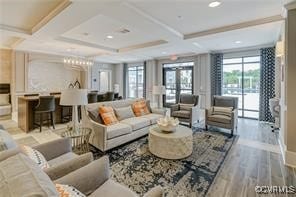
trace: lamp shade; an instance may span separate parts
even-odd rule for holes
[[[161,95],[165,94],[165,86],[153,86],[152,94],[153,93],[155,95]]]
[[[60,105],[71,106],[80,105],[84,105],[88,104],[87,95],[87,89],[76,89],[72,88],[74,89],[68,89],[64,90],[61,92]]]

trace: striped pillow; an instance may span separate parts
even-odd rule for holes
[[[108,106],[100,106],[99,109],[99,113],[105,125],[111,125],[117,123],[118,123],[118,121],[115,115],[113,108]]]
[[[223,115],[231,117],[232,112],[233,108],[231,107],[215,107],[217,106],[213,107],[213,114],[216,115]]]
[[[50,167],[47,161],[43,155],[38,151],[28,146],[23,145],[22,147],[21,145],[21,148],[23,152],[24,153],[31,159],[35,162],[36,162],[39,167],[44,170],[45,169]]]
[[[75,188],[71,186],[67,185],[59,184],[55,184],[57,190],[60,195],[60,197],[86,197],[85,195]]]
[[[146,104],[146,101],[144,100],[141,100],[137,101],[132,104],[132,108],[134,112],[134,113],[136,116],[140,116],[145,115],[150,113],[150,112]]]

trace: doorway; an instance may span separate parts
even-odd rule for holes
[[[193,94],[193,70],[194,62],[183,62],[185,63],[164,64],[163,65],[163,85],[165,86],[166,94],[164,95],[163,104],[165,107],[169,107],[170,105],[175,104],[179,101],[180,94]]]
[[[260,56],[248,56],[250,57],[228,58],[223,59],[223,76],[222,95],[227,96],[231,96],[238,97],[239,101],[238,106],[238,112],[239,117],[255,119],[259,119],[259,99],[260,95],[259,91],[260,87]]]

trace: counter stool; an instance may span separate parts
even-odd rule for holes
[[[42,126],[44,121],[46,121],[49,128],[50,122],[55,130],[53,115],[55,110],[55,97],[53,96],[40,96],[38,105],[35,107],[34,112],[34,118],[33,116],[34,123],[34,127],[35,125],[38,126],[40,129],[40,133],[42,130]],[[39,116],[39,123],[35,121],[37,113]],[[47,119],[44,120],[43,117],[45,113],[47,115]],[[48,116],[49,114],[49,118]]]
[[[96,103],[97,101],[97,93],[93,92],[89,93],[88,94],[88,103]]]

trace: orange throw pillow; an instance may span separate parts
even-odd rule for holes
[[[100,106],[99,109],[99,113],[105,125],[109,125],[113,124],[118,123],[118,121],[115,115],[114,111],[112,107],[104,106]]]
[[[134,113],[136,116],[140,116],[145,115],[150,113],[150,112],[146,104],[146,101],[144,100],[141,100],[134,102],[132,106],[132,110],[133,108]]]

